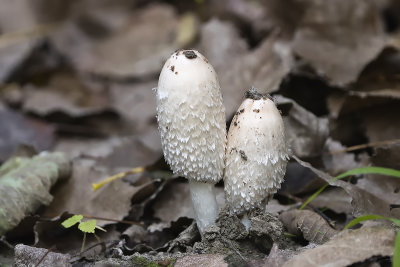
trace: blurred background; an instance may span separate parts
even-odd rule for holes
[[[161,154],[160,144],[156,128],[154,91],[163,63],[173,51],[183,48],[195,48],[202,52],[213,65],[219,76],[229,121],[242,100],[244,92],[253,85],[261,91],[286,97],[281,107],[290,118],[288,135],[294,153],[301,157],[319,157],[325,144],[350,146],[399,138],[399,48],[400,4],[396,1],[339,1],[294,0],[288,1],[203,0],[189,1],[93,0],[72,1],[52,0],[2,0],[0,14],[0,109],[0,160],[5,161],[20,143],[31,145],[38,151],[52,149],[66,152],[73,156],[83,153],[95,156],[107,153],[107,149],[121,146],[121,142],[128,142],[133,152],[127,157],[121,157],[121,165],[144,165]],[[392,146],[383,153],[398,150],[398,146]]]
[[[51,150],[64,152],[74,161],[92,160],[88,169],[77,163],[74,168],[75,176],[80,178],[79,184],[70,184],[54,189],[55,201],[44,214],[51,217],[66,211],[83,212],[82,203],[96,203],[100,208],[102,203],[99,199],[85,199],[91,182],[101,180],[111,174],[138,166],[150,166],[162,157],[161,146],[157,129],[154,92],[163,63],[177,49],[194,48],[206,56],[218,74],[223,94],[228,125],[241,102],[245,91],[254,86],[262,92],[273,95],[285,121],[288,142],[294,155],[333,175],[361,166],[373,165],[400,169],[400,2],[395,0],[289,0],[285,1],[275,0],[168,0],[162,1],[126,0],[0,0],[0,163],[10,158],[21,145],[30,146],[37,151]],[[324,182],[295,161],[289,163],[285,185],[276,197],[276,203],[290,203],[320,187]],[[370,175],[353,182],[358,187],[392,204],[398,199],[400,183],[392,179]],[[335,216],[351,213],[350,199],[334,193],[320,200],[316,206],[328,207]],[[190,204],[175,212],[162,200],[153,206],[153,218],[170,222],[182,216],[192,216]],[[131,203],[138,203],[155,192],[157,186],[143,192]],[[130,209],[129,204],[117,214],[105,214],[110,218],[122,219]],[[144,203],[141,212],[130,213],[132,221],[142,219]],[[104,209],[91,207],[91,214],[101,215]],[[341,206],[330,206],[336,197]],[[71,202],[74,197],[82,198],[81,203]],[[181,189],[187,196],[187,188],[181,184]],[[181,204],[183,198],[173,200]],[[130,192],[128,200],[136,194]],[[171,193],[163,193],[166,198]]]

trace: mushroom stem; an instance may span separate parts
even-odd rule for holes
[[[202,236],[205,228],[214,223],[218,215],[218,208],[214,191],[214,184],[210,183],[199,182],[192,179],[189,180],[190,193],[194,210],[196,220],[198,228]]]
[[[250,227],[251,223],[250,218],[249,220],[248,214],[246,211],[242,216],[241,221],[244,226],[245,226],[246,231],[248,231]]]

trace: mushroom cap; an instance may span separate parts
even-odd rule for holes
[[[262,208],[269,196],[273,194],[279,189],[285,173],[288,156],[284,132],[284,127],[282,118],[273,101],[267,97],[261,97],[258,93],[254,99],[249,98],[244,100],[233,119],[228,134],[226,157],[226,164],[224,178],[226,200],[232,211],[238,214],[257,208]]]
[[[165,159],[175,174],[198,181],[216,183],[222,178],[224,163],[224,156],[226,141],[225,109],[223,105],[219,82],[215,71],[204,56],[194,50],[182,50],[174,53],[166,62],[160,74],[157,92],[157,117],[163,150]]]

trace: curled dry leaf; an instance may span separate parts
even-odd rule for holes
[[[293,44],[294,51],[300,56],[309,62],[316,70],[321,75],[326,77],[331,84],[341,86],[345,85],[356,80],[363,68],[379,54],[385,45],[385,36],[382,23],[377,6],[373,2],[367,1],[356,2],[344,0],[336,0],[323,3],[319,1],[311,0],[304,2],[308,5],[294,35]],[[356,51],[353,47],[357,47]]]
[[[345,148],[340,142],[333,139],[329,137],[326,141],[324,148],[324,152],[322,156],[322,160],[325,168],[328,172],[334,175],[337,175],[348,170],[353,169],[359,167],[365,166],[369,162],[360,162],[356,160],[355,154],[351,153],[334,153],[337,151],[344,150]]]
[[[350,87],[349,94],[361,97],[361,98],[372,97],[377,97],[391,99],[400,99],[400,87],[398,81],[398,70],[400,67],[400,63],[399,59],[400,55],[400,51],[388,48],[386,48],[376,59],[366,66],[356,83]]]
[[[33,146],[38,151],[43,151],[51,148],[54,141],[55,128],[52,126],[36,119],[30,118],[11,110],[0,107],[0,148],[0,161],[7,160],[20,144]]]
[[[24,217],[33,213],[42,205],[47,205],[52,201],[53,197],[49,192],[51,187],[56,183],[58,179],[66,178],[70,175],[71,169],[69,160],[61,152],[53,153],[46,153],[44,152],[32,158],[12,158],[3,164],[0,169],[0,205],[2,208],[0,215],[0,235],[2,235],[16,226]]]
[[[318,244],[322,244],[330,239],[339,232],[331,227],[326,220],[324,220],[321,216],[314,212],[309,210],[289,210],[281,213],[280,218],[285,226],[291,234],[294,234],[298,236],[302,236],[308,241]]]
[[[393,255],[393,250],[395,234],[394,230],[386,228],[364,227],[359,229],[344,232],[326,243],[313,249],[306,250],[285,263],[283,266],[288,267],[294,266],[299,267],[328,266],[348,266],[354,263],[362,261],[369,258],[374,255],[389,256]]]
[[[43,117],[50,116],[54,114],[60,113],[68,117],[77,118],[105,113],[113,113],[113,110],[109,103],[109,98],[102,85],[94,83],[90,83],[90,81],[81,77],[74,73],[68,72],[59,72],[52,76],[46,86],[42,87],[36,87],[32,85],[26,86],[24,89],[24,97],[23,110]],[[57,122],[61,120],[58,118]]]
[[[349,194],[346,193],[343,189],[334,187],[329,189],[322,192],[316,197],[312,203],[313,208],[318,208],[320,209],[327,208],[339,214],[342,213],[347,214],[351,214],[352,212],[351,198]]]
[[[145,130],[148,125],[152,123],[156,115],[156,102],[154,90],[151,90],[157,86],[157,81],[149,81],[151,82],[135,83],[134,85],[130,84],[112,84],[111,89],[110,87],[111,103],[112,107],[127,121],[126,126],[134,129],[128,129],[134,132],[139,132]],[[158,134],[158,130],[154,132]]]
[[[71,267],[70,260],[71,256],[67,254],[64,254],[52,252],[48,249],[42,248],[38,248],[27,246],[23,244],[18,244],[15,248],[15,266],[33,266],[33,264],[37,264],[44,267],[56,266],[63,267]]]
[[[290,148],[294,154],[300,157],[311,157],[320,155],[321,152],[329,133],[328,120],[325,118],[319,118],[299,105],[293,100],[279,95],[275,95],[274,98],[279,108],[284,106],[289,108],[288,115],[284,117],[284,121],[286,133],[286,137]]]
[[[292,56],[290,48],[287,43],[279,41],[273,36],[264,40],[254,51],[249,51],[244,40],[240,36],[231,23],[214,19],[203,26],[201,30],[201,37],[200,46],[204,53],[215,67],[218,74],[224,99],[224,103],[228,117],[234,113],[241,102],[245,91],[254,86],[260,90],[260,93],[270,93],[276,91],[283,78],[289,73],[292,60]]]
[[[292,157],[303,166],[310,169],[321,178],[331,185],[334,186],[343,188],[346,192],[352,198],[351,202],[353,209],[352,213],[355,217],[368,214],[375,214],[380,215],[385,217],[400,218],[400,209],[391,209],[391,203],[388,202],[380,196],[376,196],[362,189],[355,185],[339,180],[333,181],[333,177],[328,174],[313,167],[308,163],[301,160],[295,156]]]
[[[398,205],[400,204],[400,179],[395,177],[391,177],[374,174],[367,174],[369,175],[364,175],[362,179],[357,180],[357,186],[370,193],[385,200],[386,201],[391,204]],[[400,144],[394,144],[389,146],[379,147],[374,149],[374,155],[372,155],[371,160],[374,166],[379,166],[397,169],[400,170]]]
[[[177,44],[174,38],[177,30],[178,22],[177,16],[172,8],[166,5],[153,5],[140,11],[132,16],[133,19],[109,38],[101,42],[95,43],[88,53],[81,58],[76,58],[76,66],[82,71],[96,74],[102,76],[120,79],[143,77],[156,75],[161,67],[163,62],[172,51],[176,50]]]
[[[0,42],[0,82],[6,81],[15,69],[26,59],[27,59],[33,50],[41,41],[45,32],[44,28],[38,27],[38,22],[33,13],[30,7],[30,1],[23,0],[15,2],[11,1],[3,4],[3,6],[0,11],[0,27],[1,31]]]

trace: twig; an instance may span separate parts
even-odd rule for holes
[[[388,140],[372,142],[364,144],[352,146],[349,147],[344,149],[327,152],[327,154],[332,154],[330,155],[338,154],[346,152],[350,152],[352,151],[359,150],[371,147],[384,146],[384,145],[395,144],[400,143],[400,139],[391,139],[393,140]]]
[[[47,250],[44,255],[43,255],[39,261],[35,266],[36,267],[38,267],[43,261],[48,254],[52,251],[53,247],[48,249]]]

